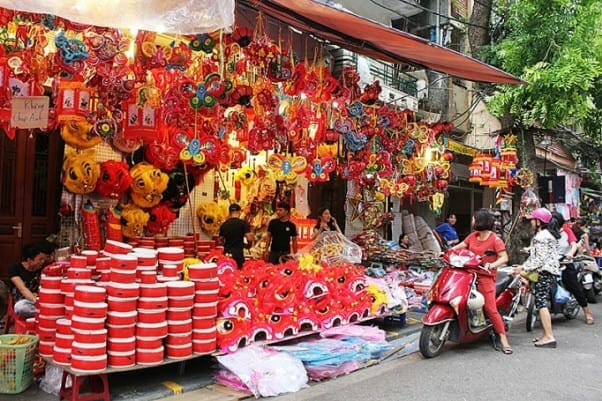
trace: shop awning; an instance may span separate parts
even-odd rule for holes
[[[307,32],[362,55],[394,63],[401,63],[433,70],[466,80],[504,84],[520,84],[525,82],[518,78],[501,70],[452,50],[438,45],[419,37],[364,18],[346,11],[330,7],[312,0],[237,0],[241,3],[247,4],[266,14],[302,31]]]

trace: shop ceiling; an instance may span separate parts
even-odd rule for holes
[[[405,64],[429,69],[472,81],[505,84],[521,84],[525,82],[499,69],[450,49],[440,46],[420,37],[380,24],[343,10],[333,8],[312,0],[238,0],[238,3],[249,6],[297,29],[314,35],[342,47],[363,55],[389,62]]]

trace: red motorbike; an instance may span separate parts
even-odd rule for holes
[[[423,319],[423,325],[420,336],[419,345],[420,351],[424,357],[431,358],[440,354],[447,340],[459,343],[466,343],[475,341],[487,335],[491,335],[495,345],[495,338],[491,323],[485,317],[483,309],[484,301],[483,296],[476,288],[477,269],[483,269],[480,262],[480,258],[467,249],[445,254],[446,265],[440,270],[427,294],[427,302],[428,310]],[[511,267],[498,269],[496,284],[496,303],[507,330],[516,313],[521,297],[521,287],[523,283],[520,275],[513,275]]]

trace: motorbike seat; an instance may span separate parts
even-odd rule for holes
[[[496,282],[496,296],[497,296],[512,282],[513,278],[513,276],[503,271],[498,271]]]

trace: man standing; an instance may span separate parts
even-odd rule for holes
[[[20,316],[24,318],[34,317],[35,313],[35,304],[39,288],[41,272],[47,261],[50,255],[46,254],[38,244],[33,243],[25,246],[22,252],[22,262],[14,262],[8,266],[8,271],[14,303],[14,311]]]
[[[268,262],[275,264],[280,263],[280,258],[291,253],[291,238],[292,240],[292,249],[293,253],[297,253],[297,235],[296,225],[290,221],[290,205],[285,202],[278,202],[276,209],[276,218],[272,219],[269,223],[266,235],[266,253],[268,256]]]
[[[240,218],[241,208],[238,204],[231,204],[229,207],[229,218],[220,226],[219,233],[220,242],[224,245],[224,254],[230,254],[237,263],[239,269],[242,268],[244,260],[244,240],[246,239],[249,248],[254,240],[254,235],[251,231],[248,223]]]

